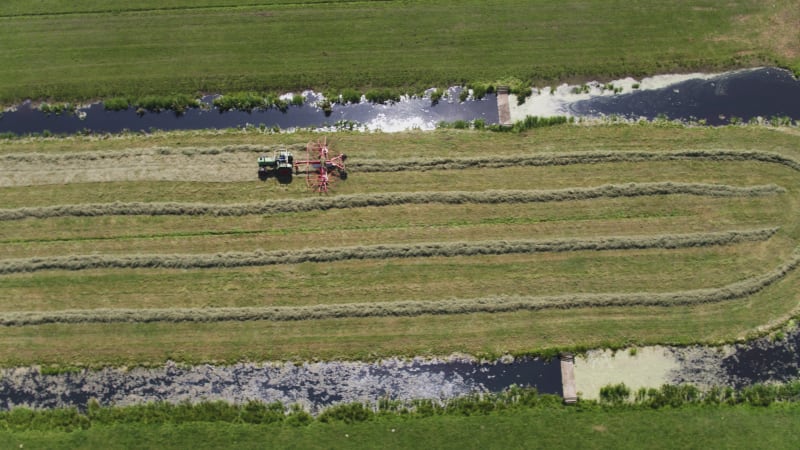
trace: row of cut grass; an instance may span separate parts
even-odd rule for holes
[[[39,274],[6,275],[2,281],[1,311],[27,311],[108,308],[177,308],[330,305],[341,303],[360,303],[467,298],[484,295],[532,296],[611,292],[661,292],[720,287],[759,274],[777,260],[789,257],[782,242],[767,243],[744,243],[720,247],[680,249],[665,253],[659,250],[580,252],[564,254],[512,255],[442,258],[385,260],[378,264],[362,261],[351,261],[321,264],[310,263],[266,268],[213,269],[202,271],[165,270],[144,269],[134,272],[119,270],[89,270],[78,273],[55,271]]]
[[[234,182],[253,181],[251,150],[233,155],[223,150],[217,152],[213,149],[201,150],[201,157],[194,154],[198,149],[176,150],[163,148],[158,150],[141,149],[101,156],[97,152],[64,154],[56,156],[45,154],[11,154],[4,157],[4,164],[8,169],[0,179],[0,185],[6,187],[118,181],[127,182]],[[418,158],[394,160],[364,160],[349,165],[349,169],[373,179],[375,172],[402,172],[410,175],[416,172],[439,170],[488,169],[587,165],[596,164],[678,161],[698,161],[703,162],[726,161],[759,162],[783,165],[795,169],[800,168],[800,162],[777,153],[721,150],[707,151],[692,150],[671,152],[633,151],[562,153],[504,156],[488,155],[481,157],[457,158]],[[267,183],[266,193],[297,194],[301,192],[285,184],[279,187]],[[298,174],[301,178],[305,176],[305,172]]]
[[[512,167],[493,169],[469,169],[449,171],[438,171],[385,173],[355,173],[345,181],[335,184],[334,193],[338,195],[377,193],[442,191],[537,190],[595,187],[607,184],[662,182],[685,183],[697,182],[743,186],[765,183],[775,183],[782,186],[792,183],[797,172],[789,168],[770,163],[731,161],[714,162],[706,161],[667,161],[669,162],[581,164],[551,167]],[[289,186],[273,182],[260,183],[253,172],[254,181],[221,183],[152,181],[122,182],[110,180],[97,189],[98,183],[72,183],[64,185],[46,185],[0,188],[0,194],[5,199],[4,208],[10,208],[89,203],[142,202],[233,203],[308,198],[308,190],[301,175]]]
[[[440,301],[397,301],[384,304],[374,302],[282,307],[228,308],[207,308],[185,309],[175,308],[141,309],[137,310],[124,308],[39,312],[27,311],[6,313],[0,317],[0,324],[8,326],[25,326],[55,323],[166,322],[260,321],[305,321],[317,319],[364,317],[388,317],[439,315],[454,316],[484,312],[492,314],[511,311],[556,309],[567,310],[584,307],[606,308],[616,306],[630,307],[639,306],[656,306],[669,308],[684,305],[696,306],[708,303],[729,302],[755,294],[780,281],[800,265],[800,251],[796,251],[786,263],[766,273],[717,288],[658,293],[640,292],[627,294],[613,293],[570,294],[557,296],[522,297],[518,296],[500,296],[471,299],[459,299]]]
[[[767,240],[777,232],[778,228],[744,230],[729,230],[713,233],[700,233],[624,236],[606,236],[595,238],[581,238],[542,240],[498,240],[441,242],[409,244],[388,244],[342,247],[329,246],[287,250],[218,253],[214,254],[153,254],[131,255],[76,255],[11,259],[0,260],[0,274],[6,274],[52,270],[129,269],[152,268],[175,269],[196,269],[280,265],[310,262],[321,263],[366,259],[379,260],[394,258],[417,258],[559,252],[569,252],[585,250],[633,250],[654,248],[671,249],[733,244],[742,242]]]
[[[45,219],[64,217],[139,216],[224,216],[237,217],[253,215],[269,215],[404,205],[512,204],[551,203],[597,199],[669,196],[678,195],[735,198],[770,196],[787,192],[783,187],[773,184],[766,185],[736,186],[716,184],[667,182],[611,184],[587,187],[572,187],[557,189],[523,190],[447,191],[390,192],[370,194],[355,194],[330,197],[308,197],[304,199],[292,199],[245,203],[213,204],[198,202],[125,202],[70,204],[36,207],[13,208],[0,210],[0,221],[12,221],[30,218]]]
[[[676,150],[662,151],[626,149],[613,151],[545,152],[512,154],[496,153],[467,156],[439,156],[433,152],[421,157],[382,159],[360,155],[358,160],[348,162],[348,169],[360,172],[389,172],[468,169],[473,168],[499,168],[517,166],[558,166],[603,163],[683,161],[752,161],[771,162],[798,168],[800,163],[774,152],[711,149],[705,150]],[[203,165],[223,159],[225,163],[240,164],[244,161],[251,162],[254,156],[287,150],[301,155],[305,154],[304,144],[280,145],[245,145],[217,147],[163,147],[81,152],[62,152],[57,154],[41,152],[11,153],[0,156],[0,160],[7,167],[15,169],[19,166],[29,170],[33,167],[57,168],[84,167],[90,165],[102,167],[105,162],[115,166],[138,163],[157,166],[182,159],[186,165],[199,159]]]
[[[280,236],[336,232],[374,232],[431,227],[435,228],[502,225],[527,225],[563,222],[646,219],[681,217],[700,213],[713,205],[722,208],[723,203],[732,200],[697,197],[682,197],[681,206],[652,201],[647,197],[564,202],[559,204],[562,208],[554,209],[546,203],[530,204],[523,208],[516,204],[416,205],[403,205],[345,210],[311,211],[302,213],[229,217],[225,216],[143,216],[58,217],[45,220],[33,218],[0,222],[4,244],[27,244],[90,241],[170,238],[222,235],[257,234]],[[783,212],[775,210],[767,198],[748,198],[741,202],[733,202],[732,206],[740,205],[743,210],[768,214],[772,219]],[[326,223],[317,223],[322,216],[331,219]],[[584,210],[589,205],[597,205],[597,210]]]
[[[569,310],[518,311],[511,313],[481,313],[453,316],[434,316],[338,319],[285,322],[254,321],[250,322],[116,324],[58,324],[2,328],[0,358],[4,366],[24,366],[34,364],[55,364],[71,366],[125,365],[162,362],[169,359],[191,363],[208,362],[235,362],[241,360],[373,359],[401,355],[444,355],[459,352],[491,357],[507,352],[516,354],[541,352],[550,349],[613,347],[618,348],[634,343],[642,345],[659,343],[688,344],[730,341],[776,317],[780,317],[795,309],[800,299],[796,285],[800,277],[795,270],[781,281],[750,297],[728,302],[695,306],[647,307],[576,308]],[[271,345],[253,345],[254,342],[269,342]]]
[[[124,216],[40,219],[28,219],[22,222],[0,220],[0,229],[4,237],[0,243],[5,258],[41,257],[74,254],[181,253],[186,254],[264,250],[287,250],[319,245],[334,247],[400,242],[413,243],[484,239],[488,236],[501,236],[506,239],[587,237],[595,235],[658,234],[766,227],[788,221],[783,204],[769,197],[741,199],[693,198],[686,196],[671,196],[667,198],[649,197],[629,199],[578,201],[525,205],[428,205],[396,206],[350,210],[335,210],[335,214],[305,213],[278,216],[204,217],[191,218],[168,216],[161,220],[148,216]]]

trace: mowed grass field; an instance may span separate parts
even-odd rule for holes
[[[96,448],[121,449],[143,448],[182,449],[190,446],[198,449],[227,447],[234,441],[239,448],[262,448],[267,443],[270,447],[323,448],[414,448],[423,440],[435,448],[505,448],[528,447],[532,443],[549,447],[564,446],[564,435],[569,435],[570,446],[597,448],[672,448],[676,447],[733,448],[758,447],[766,444],[773,448],[796,448],[799,440],[796,434],[787,432],[800,420],[800,413],[795,403],[764,408],[715,406],[701,407],[667,408],[658,410],[638,409],[617,409],[535,408],[489,415],[451,416],[437,416],[422,418],[388,417],[361,423],[313,423],[308,426],[293,426],[288,424],[254,425],[245,423],[207,422],[200,421],[176,424],[147,423],[143,422],[108,425],[93,424],[90,429],[52,430],[0,431],[0,439],[15,447],[32,448],[44,447],[54,449]]]
[[[798,306],[797,248],[800,229],[796,216],[800,192],[799,136],[791,131],[752,127],[683,128],[567,125],[520,134],[457,131],[332,135],[332,149],[349,154],[350,177],[325,198],[307,192],[302,177],[287,186],[256,178],[256,156],[282,147],[296,151],[319,134],[266,135],[254,132],[191,132],[95,137],[15,139],[0,143],[0,203],[0,365],[42,364],[91,366],[213,361],[359,358],[466,353],[489,356],[609,345],[711,342],[736,339],[789,319]]]
[[[797,49],[799,8],[795,1],[730,0],[723,3],[705,0],[685,0],[668,2],[591,0],[551,2],[521,0],[452,2],[439,0],[387,1],[186,0],[125,2],[121,1],[9,0],[0,5],[0,104],[10,105],[26,99],[68,101],[113,97],[244,91],[283,92],[310,88],[334,93],[342,89],[392,88],[411,92],[469,82],[546,82],[642,75],[694,70],[713,70],[754,65],[779,65],[800,69]]]

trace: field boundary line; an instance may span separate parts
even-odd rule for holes
[[[667,249],[714,246],[756,241],[766,241],[777,232],[778,228],[756,229],[703,233],[671,234],[648,236],[613,236],[589,239],[516,240],[470,241],[337,247],[315,249],[219,253],[215,254],[131,255],[79,255],[12,259],[0,260],[0,274],[26,273],[48,270],[133,269],[151,268],[170,269],[198,269],[244,267],[295,264],[310,262],[332,262],[349,260],[469,256],[585,251],[648,249],[658,248]]]
[[[749,197],[773,195],[787,192],[784,188],[774,184],[741,187],[718,184],[663,182],[647,183],[608,184],[594,187],[542,190],[437,191],[407,192],[393,192],[277,200],[257,203],[221,204],[169,202],[123,202],[62,205],[0,209],[0,221],[20,220],[28,218],[89,217],[120,215],[150,216],[169,215],[192,216],[204,215],[227,216],[259,215],[337,209],[389,206],[411,204],[467,204],[533,203],[606,198],[633,197],[663,195],[687,195],[721,197]]]
[[[201,322],[265,320],[274,321],[290,321],[351,318],[456,314],[512,312],[522,310],[567,309],[583,307],[656,306],[686,306],[721,302],[739,299],[759,292],[784,278],[800,264],[800,246],[788,261],[769,272],[721,287],[663,293],[634,293],[572,294],[556,296],[528,297],[505,296],[435,301],[408,301],[377,303],[356,303],[291,307],[185,308],[161,309],[105,309],[9,312],[0,314],[0,326],[27,326],[54,323],[102,323],[125,322],[137,323],[158,322]]]

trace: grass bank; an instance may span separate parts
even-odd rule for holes
[[[576,406],[563,406],[559,398],[516,389],[502,395],[454,399],[444,404],[421,400],[406,406],[390,401],[382,401],[377,412],[372,407],[356,404],[333,406],[314,417],[298,409],[287,410],[280,404],[266,405],[254,402],[235,406],[222,403],[202,403],[195,405],[154,404],[121,408],[101,408],[93,405],[84,414],[74,410],[32,411],[20,409],[0,414],[0,439],[14,447],[81,448],[216,448],[233,444],[245,448],[279,447],[324,448],[412,448],[422,439],[435,448],[508,448],[536,446],[563,446],[565,438],[574,447],[632,448],[691,447],[751,448],[767,445],[771,448],[796,448],[800,441],[795,433],[787,432],[800,418],[794,385],[781,390],[791,398],[775,402],[777,389],[758,386],[740,392],[718,391],[712,401],[689,386],[650,391],[637,405],[620,403],[613,395],[599,403],[581,402]],[[608,386],[607,392],[618,393],[620,386]]]
[[[703,70],[720,70],[732,67],[771,64],[798,66],[796,49],[798,6],[790,0],[767,4],[754,0],[736,0],[719,6],[696,0],[640,4],[602,0],[549,3],[512,0],[498,2],[466,1],[454,8],[451,2],[436,0],[405,2],[300,2],[232,0],[205,2],[178,0],[165,4],[150,1],[129,5],[122,2],[48,0],[40,2],[5,1],[0,8],[0,73],[0,104],[13,104],[27,98],[67,101],[117,97],[135,98],[209,92],[283,92],[311,88],[332,93],[402,91],[418,92],[425,88],[465,83],[529,83]]]
[[[563,447],[567,439],[570,446],[585,448],[672,448],[676,447],[731,448],[796,448],[800,444],[795,433],[789,432],[800,419],[800,407],[788,408],[704,408],[658,411],[613,411],[588,414],[565,411],[528,411],[520,413],[465,417],[435,417],[412,420],[398,419],[367,423],[347,424],[342,423],[314,424],[304,427],[198,422],[179,424],[125,424],[93,427],[87,430],[67,432],[53,430],[16,432],[0,431],[0,440],[16,447],[66,449],[86,448],[129,449],[135,448],[214,449],[236,444],[237,448],[263,448],[267,446],[279,448],[413,448],[421,442],[436,448],[514,448],[530,446]]]

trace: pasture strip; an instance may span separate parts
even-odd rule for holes
[[[509,312],[523,310],[566,309],[584,307],[651,306],[682,306],[721,302],[741,298],[755,294],[783,278],[800,264],[800,249],[795,249],[791,258],[780,266],[764,274],[718,288],[690,290],[670,293],[582,294],[536,297],[519,297],[507,296],[437,301],[407,301],[384,303],[321,305],[293,307],[194,308],[152,309],[115,309],[69,310],[53,312],[12,312],[0,314],[0,325],[9,326],[39,325],[48,323],[165,322],[188,322],[239,321],[257,320],[292,321],[343,318],[432,315]]]
[[[587,79],[742,66],[774,62],[772,39],[708,40],[712,36],[741,35],[746,28],[737,17],[754,14],[761,18],[774,9],[754,0],[738,0],[726,8],[693,8],[708,1],[657,2],[638,7],[596,0],[549,3],[524,1],[486,2],[459,2],[458,8],[442,0],[349,3],[334,1],[312,6],[282,5],[271,2],[264,6],[99,14],[13,17],[26,12],[51,12],[108,10],[107,1],[91,9],[62,1],[50,9],[35,1],[20,8],[9,8],[0,31],[0,40],[6,44],[0,58],[0,102],[11,104],[26,98],[62,100],[183,93],[270,90],[280,92],[311,88],[340,92],[342,88],[393,88],[402,92],[418,92],[433,86],[448,86],[463,80],[492,82],[514,77],[514,85],[540,80]],[[257,43],[241,45],[253,39],[252,30],[258,30]],[[157,8],[174,7],[174,2],[160,2]]]
[[[43,257],[0,260],[0,274],[5,274],[51,270],[125,269],[146,268],[185,269],[217,268],[295,264],[307,262],[327,262],[360,259],[414,258],[512,254],[544,252],[564,252],[590,250],[622,250],[659,248],[670,249],[730,244],[751,241],[765,241],[777,232],[778,228],[761,229],[710,233],[675,234],[651,236],[607,237],[592,239],[565,239],[436,243],[406,245],[402,244],[342,247],[337,248],[243,252],[236,252],[207,255],[144,255],[122,256],[98,255],[75,255],[60,257]]]
[[[438,192],[395,192],[277,200],[268,202],[226,205],[201,203],[183,203],[175,202],[155,203],[143,202],[63,205],[40,207],[28,207],[0,210],[0,220],[4,221],[31,218],[73,217],[123,215],[179,215],[194,216],[201,215],[236,216],[286,213],[410,204],[453,204],[476,203],[486,204],[551,202],[589,199],[683,194],[688,195],[720,197],[746,197],[772,195],[784,193],[785,189],[774,184],[740,187],[717,184],[660,182],[650,183],[609,184],[588,188],[574,188],[547,190],[491,190],[479,192],[460,191]]]

